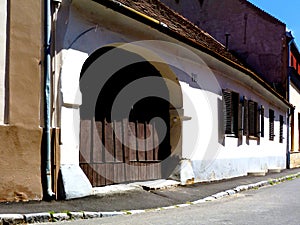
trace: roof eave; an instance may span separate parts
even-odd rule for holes
[[[293,106],[282,96],[260,77],[256,74],[247,68],[213,51],[206,46],[199,43],[193,40],[189,39],[182,35],[170,29],[159,21],[135,10],[127,6],[125,6],[121,3],[115,0],[91,0],[93,1],[125,15],[129,17],[145,24],[173,38],[184,43],[189,45],[214,57],[226,64],[246,74],[252,78],[264,87],[289,107],[292,108]]]

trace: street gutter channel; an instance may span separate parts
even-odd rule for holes
[[[151,209],[139,210],[125,210],[110,212],[59,212],[61,213],[53,212],[36,213],[24,214],[0,214],[0,225],[21,224],[28,223],[28,224],[48,222],[55,222],[69,220],[89,219],[107,217],[115,216],[120,215],[129,215],[148,212],[155,211],[185,207],[192,205],[218,200],[227,197],[235,195],[243,191],[254,189],[258,189],[262,187],[271,186],[276,185],[288,181],[293,180],[300,177],[300,171],[298,173],[277,178],[266,180],[251,184],[237,186],[235,188],[220,192],[195,201],[170,206]],[[152,192],[152,193],[168,199],[170,198],[161,194],[156,192]]]

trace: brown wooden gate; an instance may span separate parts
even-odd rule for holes
[[[93,186],[102,186],[111,184],[142,180],[161,179],[161,164],[159,158],[159,141],[155,124],[150,124],[146,122],[129,122],[127,118],[122,120],[109,122],[105,120],[100,121],[90,120],[81,120],[80,139],[80,165]]]

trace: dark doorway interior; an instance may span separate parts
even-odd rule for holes
[[[101,186],[110,184],[142,180],[158,179],[163,177],[163,171],[161,171],[161,162],[171,154],[170,139],[170,116],[169,91],[159,71],[150,63],[140,56],[134,53],[112,47],[104,47],[92,54],[85,63],[80,76],[92,76],[93,80],[100,79],[100,85],[102,77],[108,77],[101,87],[99,87],[97,100],[94,104],[90,102],[91,94],[95,93],[91,89],[89,83],[83,82],[80,83],[80,89],[82,93],[82,105],[80,109],[81,118],[80,137],[80,165],[88,177],[93,186]],[[147,77],[154,77],[159,78],[155,85],[147,84],[134,89],[134,95],[142,98],[131,105],[126,105],[123,107],[130,109],[128,115],[122,110],[112,115],[112,108],[118,94],[124,89],[134,82]],[[122,67],[111,76],[106,76],[105,71],[108,71],[102,66]],[[107,63],[101,63],[100,57],[109,54],[113,49],[112,60]],[[166,132],[157,125],[152,119],[158,117],[164,122],[166,128]],[[160,95],[145,96],[142,94],[145,89],[152,90]],[[135,63],[124,66],[119,65],[124,57]],[[89,70],[87,69],[95,63],[100,63],[96,70]],[[163,99],[156,96],[165,96]]]

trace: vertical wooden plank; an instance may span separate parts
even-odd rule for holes
[[[160,163],[155,163],[153,164],[152,173],[152,179],[160,179],[161,177],[161,168],[160,170],[161,166]]]
[[[126,162],[128,163],[125,163],[125,178],[127,182],[129,181],[133,181],[133,179],[131,167],[130,162]]]
[[[105,139],[105,161],[108,162],[114,162],[114,149],[113,134],[113,130],[112,123],[105,120],[104,122],[105,124],[105,135],[104,133]]]
[[[103,149],[102,140],[102,122],[100,121],[95,121],[93,124],[93,162],[98,163],[99,163],[103,162],[102,157],[102,147]]]
[[[140,180],[146,180],[147,178],[147,163],[139,163],[138,169],[139,173],[139,177],[137,178]]]
[[[138,161],[144,161],[146,160],[145,149],[145,134],[144,129],[145,131],[144,123],[138,122],[137,125],[137,139],[138,145],[137,149],[138,153]]]
[[[106,165],[106,177],[105,175],[106,181],[106,185],[110,185],[114,183],[114,164],[112,163],[108,163],[104,164]]]
[[[121,122],[123,122],[122,125],[123,140],[123,148],[124,158],[124,162],[127,163],[129,162],[129,138],[128,131],[129,133],[128,129],[129,125],[128,119],[125,119]]]
[[[140,163],[136,162],[132,162],[130,163],[131,165],[130,169],[131,167],[131,175],[132,181],[136,181],[139,180],[139,169],[138,164]]]
[[[95,164],[93,165],[94,169],[96,179],[95,177],[94,181],[95,179],[95,186],[97,187],[101,186],[99,185],[101,180],[101,179],[99,171],[99,164]]]
[[[161,163],[155,163],[157,164],[156,168],[157,166],[157,171],[155,175],[157,177],[154,179],[161,179],[162,178]]]
[[[153,176],[153,171],[152,173],[153,167],[153,163],[147,163],[146,166],[146,179],[149,180],[154,179]]]
[[[123,144],[124,162],[124,172],[125,180],[127,181],[131,181],[130,175],[129,164],[129,147],[128,141],[129,143],[128,130],[128,125],[129,127],[128,119],[124,119],[122,122],[122,127],[123,139]]]
[[[122,146],[123,140],[122,123],[121,121],[115,121],[114,124],[114,129],[115,137],[114,135],[115,141],[114,140],[115,146],[116,163],[117,162],[123,162],[123,144]]]
[[[158,156],[159,146],[159,140],[155,125],[154,123],[153,128],[153,132],[152,130],[153,136],[153,160],[159,160]]]
[[[83,163],[82,165],[81,163],[81,167],[84,172],[89,180],[91,184],[92,184],[93,179],[92,181],[92,176],[90,168],[90,165],[86,163]]]
[[[83,172],[86,174],[85,165],[85,163],[80,163],[79,165]]]
[[[133,122],[129,122],[128,125],[128,131],[127,129],[128,135],[128,141],[127,141],[129,149],[129,161],[137,161],[137,151],[136,134],[136,130],[135,123]]]
[[[87,175],[93,187],[94,186],[95,186],[93,182],[93,175],[94,175],[93,171],[92,164],[89,164],[87,165],[88,169],[88,175]]]
[[[155,171],[156,173],[155,169],[155,165],[158,163],[151,163],[149,167],[149,173],[150,179],[156,179],[157,177]]]
[[[84,163],[85,162],[89,163],[90,161],[91,142],[91,120],[81,120],[80,125],[80,162]]]
[[[115,183],[121,183],[125,181],[125,175],[124,164],[122,163],[115,163],[114,166],[114,179]]]
[[[89,165],[91,166],[92,174],[92,186],[95,187],[97,186],[98,182],[98,177],[97,164],[91,164],[93,165]]]
[[[115,163],[114,166],[114,174],[113,179],[114,177],[114,183],[120,183],[120,177],[121,175],[119,170],[120,170],[119,164],[117,163]]]
[[[105,186],[106,184],[106,164],[97,164],[97,171],[98,175],[97,186]]]
[[[152,124],[146,124],[145,130],[146,146],[146,157],[147,161],[153,161],[154,151],[153,147],[154,145],[154,138],[153,140],[154,135],[152,134],[153,130],[153,128]]]

